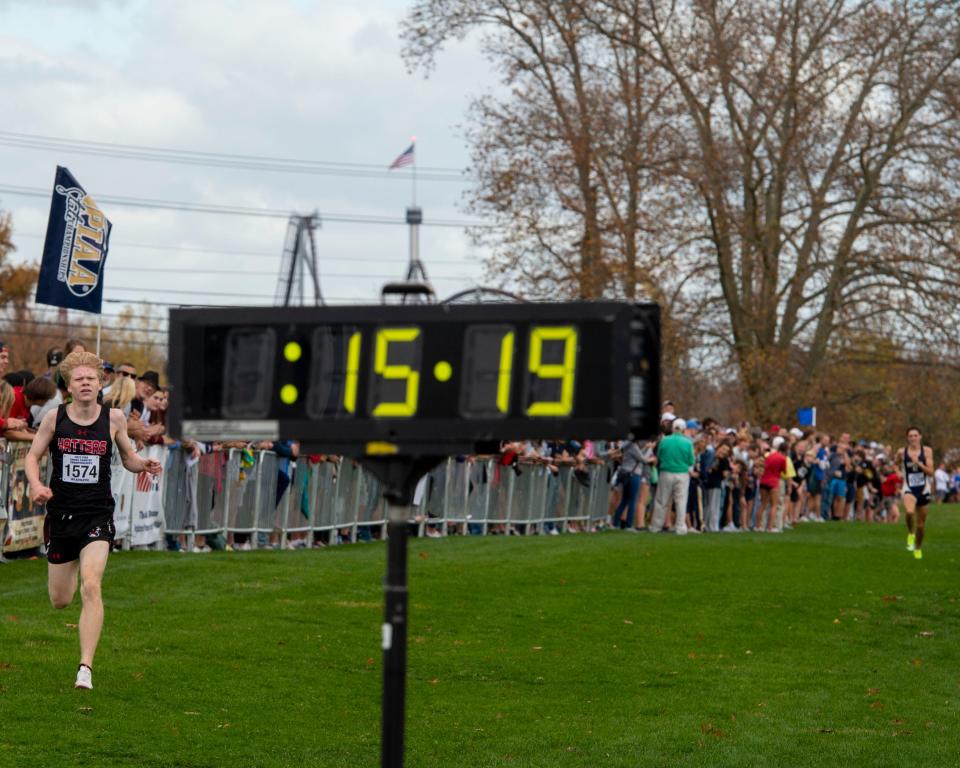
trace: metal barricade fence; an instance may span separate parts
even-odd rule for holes
[[[321,536],[328,541],[336,539],[336,495],[338,490],[339,476],[342,460],[335,461],[323,461],[310,465],[308,482],[309,494],[308,506],[311,529],[315,538]],[[299,468],[310,461],[301,459],[297,464]]]
[[[162,481],[163,512],[167,536],[186,536],[192,548],[195,536],[222,537],[225,545],[237,535],[247,535],[251,547],[355,541],[384,536],[386,520],[380,481],[350,458],[285,460],[270,451],[251,453],[233,449],[202,454],[197,458],[176,447],[167,454]],[[450,458],[429,472],[422,498],[411,511],[411,522],[419,522],[421,532],[480,535],[492,533],[529,534],[592,528],[606,519],[610,487],[610,466],[597,460],[576,471],[572,465],[550,466],[540,461],[522,460],[513,466],[503,466],[495,455]],[[3,501],[3,516],[18,521],[23,505],[22,461],[30,444],[0,445],[0,497]],[[128,500],[118,500],[118,514],[128,514]],[[4,543],[11,543],[8,529]]]
[[[491,523],[491,516],[494,503],[492,488],[492,480],[496,461],[495,457],[479,456],[467,461],[470,465],[468,495],[466,501],[466,508],[469,521],[468,526],[468,532],[486,534]]]

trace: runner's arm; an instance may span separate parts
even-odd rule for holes
[[[53,437],[57,415],[57,410],[51,410],[43,418],[25,460],[25,472],[31,491],[31,498],[36,503],[42,503],[52,498],[52,493],[49,488],[41,483],[39,462],[46,452]]]
[[[935,472],[933,450],[931,446],[925,446],[923,449],[923,454],[924,460],[923,469],[926,475],[930,476],[934,476]]]
[[[120,409],[111,409],[110,414],[111,427],[114,432],[114,441],[119,451],[123,465],[127,470],[135,473],[146,472],[155,475],[160,473],[161,467],[160,463],[153,459],[146,459],[138,455],[134,450],[127,433],[127,421]]]

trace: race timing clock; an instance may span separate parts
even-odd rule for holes
[[[206,441],[233,439],[297,439],[306,450],[354,455],[428,455],[473,451],[483,442],[510,439],[606,439],[654,435],[658,427],[660,391],[659,307],[607,302],[452,305],[392,305],[279,308],[179,309],[170,311],[170,372],[175,391],[170,410],[171,432]]]

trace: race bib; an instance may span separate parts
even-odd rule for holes
[[[907,474],[907,486],[914,487],[924,486],[926,482],[926,475],[922,472],[914,473],[912,472]]]
[[[95,484],[99,477],[99,457],[93,455],[63,454],[62,479],[66,483],[85,484]]]

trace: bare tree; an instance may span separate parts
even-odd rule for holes
[[[496,216],[504,228],[477,236],[494,245],[496,256],[491,273],[523,278],[526,289],[534,295],[591,298],[614,295],[634,297],[638,294],[663,301],[664,289],[656,271],[664,262],[661,251],[645,245],[655,236],[657,198],[648,193],[657,186],[650,180],[669,159],[669,143],[661,136],[665,127],[650,120],[670,91],[669,84],[634,47],[598,34],[575,2],[543,0],[423,0],[415,4],[403,28],[408,63],[429,70],[444,42],[481,28],[487,55],[502,71],[507,97],[487,96],[474,102],[469,132],[478,184],[469,202],[475,212]]]
[[[685,162],[679,171],[689,187],[689,203],[714,253],[717,296],[752,414],[763,417],[776,415],[784,390],[779,381],[804,391],[820,373],[840,329],[903,334],[906,347],[952,335],[956,288],[960,287],[957,230],[960,214],[960,2],[807,0],[662,3],[655,0],[603,0],[582,5],[598,30],[627,44],[635,36],[624,34],[624,27],[643,26],[642,51],[672,80],[686,107],[677,131],[685,137]]]
[[[552,276],[569,256],[570,231],[581,230],[580,272],[618,264],[615,252],[630,253],[610,232],[631,233],[642,253],[622,259],[624,281],[630,282],[630,258],[653,285],[644,292],[687,316],[696,343],[735,362],[750,414],[756,419],[781,415],[783,393],[803,394],[826,372],[825,361],[855,349],[857,337],[890,336],[902,353],[930,343],[954,346],[960,279],[960,0],[676,0],[573,0],[559,3],[419,0],[404,27],[409,60],[429,63],[443,41],[479,28],[487,30],[486,49],[514,87],[511,96],[478,113],[484,143],[475,143],[482,202],[510,215],[504,251],[523,241],[530,258]],[[518,188],[493,171],[509,169],[512,157],[523,174]],[[641,116],[641,140],[628,152],[631,116]],[[630,182],[639,178],[642,202],[632,205]],[[630,71],[635,108],[626,112],[631,95],[622,74]],[[631,153],[644,157],[638,168],[622,161]],[[556,259],[536,262],[537,247]],[[498,125],[511,140],[499,143]]]

